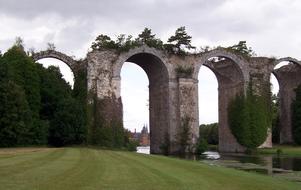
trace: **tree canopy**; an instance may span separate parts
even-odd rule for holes
[[[96,40],[92,43],[91,50],[105,50],[107,49],[112,50],[116,50],[120,52],[128,51],[132,48],[138,47],[144,45],[158,49],[167,51],[171,53],[179,54],[183,54],[188,50],[196,48],[191,45],[191,39],[192,37],[187,34],[185,27],[181,27],[176,30],[174,35],[170,37],[167,44],[165,44],[159,39],[155,37],[156,35],[152,33],[151,29],[145,27],[135,40],[131,35],[127,36],[124,34],[119,35],[115,41],[110,38],[109,36],[101,34],[102,35],[97,36]]]
[[[30,145],[47,144],[56,146],[60,146],[70,144],[78,144],[85,141],[85,117],[83,104],[80,104],[78,99],[73,96],[71,87],[63,78],[58,68],[53,66],[46,68],[39,64],[34,62],[32,58],[27,55],[24,50],[23,43],[21,38],[17,38],[15,45],[6,52],[0,58],[0,146],[4,147],[11,146],[19,146]]]

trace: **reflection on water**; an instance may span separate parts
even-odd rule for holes
[[[301,182],[301,157],[294,157],[271,155],[251,155],[236,153],[223,153],[221,154],[217,152],[213,151],[209,151],[199,155],[190,155],[184,158],[188,159],[199,160],[208,164],[213,165],[222,165],[222,166],[234,168],[242,170],[255,172],[264,174],[281,176],[282,177],[296,181]],[[150,146],[146,147],[137,147],[137,153],[150,154]]]
[[[200,156],[200,159],[204,160],[208,160],[214,158],[212,157],[216,157],[216,159],[223,160],[227,161],[228,160],[236,161],[240,163],[249,163],[268,167],[273,168],[283,169],[284,170],[301,171],[301,157],[289,157],[285,156],[269,155],[255,155],[237,154],[239,153],[231,154],[218,154],[220,153],[214,152],[206,152],[202,155],[206,156],[202,158]],[[215,156],[220,155],[220,157]]]
[[[150,146],[138,146],[137,149],[137,153],[148,154],[150,154]]]
[[[193,159],[201,160],[201,161],[211,165],[219,165],[227,167],[239,169],[241,170],[253,172],[270,175],[281,177],[292,181],[301,182],[301,157],[294,157],[271,155],[249,155],[236,153],[234,154],[220,154],[217,152],[207,152]]]

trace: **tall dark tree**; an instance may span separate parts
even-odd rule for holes
[[[256,55],[254,51],[253,52],[252,48],[247,46],[246,41],[239,41],[239,43],[235,45],[228,47],[226,48],[228,49],[236,52],[249,57],[254,56]]]
[[[32,144],[31,139],[30,129],[31,128],[27,127],[32,125],[31,114],[29,106],[23,89],[12,81],[8,80],[1,80],[0,87],[0,146],[2,147],[19,146],[23,145]]]
[[[292,132],[295,143],[301,145],[301,85],[299,85],[295,90],[296,95],[295,99],[292,104]]]
[[[45,136],[45,132],[40,132],[46,130],[42,129],[42,124],[39,119],[40,103],[41,98],[40,97],[40,79],[37,70],[36,65],[32,59],[25,53],[23,45],[21,38],[17,38],[15,45],[6,52],[3,56],[2,60],[7,66],[7,77],[9,81],[13,81],[13,83],[19,87],[24,91],[26,100],[28,104],[30,112],[30,115],[32,122],[27,124],[25,127],[29,130],[29,136],[32,141],[28,144],[40,144],[45,142]]]
[[[40,65],[39,70],[41,77],[41,98],[42,108],[40,114],[41,119],[49,121],[49,125],[48,144],[55,146],[61,146],[73,144],[79,144],[83,142],[85,137],[85,116],[84,111],[86,111],[82,109],[82,104],[74,98],[72,96],[72,91],[70,85],[63,79],[61,74],[59,68],[52,66],[46,69]]]
[[[91,48],[94,50],[113,49],[116,49],[117,47],[116,43],[112,40],[111,39],[109,36],[101,34],[102,35],[97,36],[96,40],[93,42]]]
[[[175,31],[175,34],[168,39],[168,44],[165,45],[165,47],[169,50],[180,54],[185,52],[185,49],[195,49],[195,47],[191,45],[191,39],[192,37],[188,35],[184,26],[183,26],[179,28]]]
[[[76,100],[69,98],[71,99],[66,99],[58,104],[58,110],[56,110],[53,117],[50,122],[48,141],[49,144],[55,146],[61,146],[75,144],[79,144],[83,142],[85,137],[85,132],[83,126],[83,113],[81,108],[80,105],[76,104]]]
[[[153,35],[151,29],[147,28],[146,28],[141,32],[143,33],[139,34],[137,39],[135,40],[139,43],[145,44],[149,46],[150,47],[154,47],[160,49],[164,48],[163,47],[163,42],[159,39],[156,38],[154,33]]]
[[[32,59],[26,55],[22,45],[15,45],[6,52],[3,56],[3,60],[8,66],[8,75],[9,79],[15,81],[15,83],[24,89],[28,103],[32,112],[33,117],[38,118],[40,107],[40,90],[39,92],[40,86],[40,79],[37,70],[36,65]]]
[[[279,96],[277,95],[272,95],[271,110],[272,108],[272,142],[275,143],[280,143],[280,135],[279,116],[279,100]]]

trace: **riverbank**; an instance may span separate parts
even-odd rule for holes
[[[221,189],[225,190],[229,189],[234,190],[242,189],[246,190],[251,189],[261,190],[286,189],[300,189],[300,184],[278,178],[226,168],[218,166],[211,166],[195,161],[184,160],[155,155],[146,155],[122,151],[115,151],[86,148],[82,148],[34,149],[24,151],[15,149],[12,151],[0,151],[0,189],[39,189],[43,190],[52,189],[60,190],[93,189],[165,189],[202,189],[211,190]]]
[[[301,146],[285,145],[274,145],[273,148],[268,148],[258,149],[258,153],[263,154],[273,154],[277,155],[277,154],[289,156],[301,156]]]

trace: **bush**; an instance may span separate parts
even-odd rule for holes
[[[272,98],[271,106],[272,110],[272,142],[275,143],[279,144],[280,142],[280,123],[279,106],[279,96],[277,95],[273,95]]]
[[[181,120],[181,127],[177,135],[177,139],[178,143],[180,146],[179,154],[183,154],[187,153],[190,149],[191,135],[190,126],[191,118],[187,116],[184,116]]]
[[[210,124],[206,124],[208,125],[204,124],[200,125],[199,130],[199,136],[206,140],[208,144],[217,145],[218,143],[219,138],[218,133],[218,123],[214,123]]]
[[[255,94],[252,89],[252,85],[250,83],[248,91],[246,96],[242,94],[241,95],[237,95],[235,99],[230,103],[228,112],[229,112],[228,116],[229,124],[231,130],[233,134],[239,143],[249,149],[254,149],[261,145],[265,140],[267,136],[267,131],[270,126],[271,128],[271,115],[269,106],[271,102],[267,98],[269,94],[265,94],[259,95]]]
[[[283,150],[281,149],[277,149],[276,152],[278,156],[283,154]]]
[[[130,151],[136,152],[137,151],[137,147],[139,144],[139,142],[135,140],[129,140],[129,141],[126,146],[127,150]]]
[[[208,145],[205,139],[200,137],[196,146],[196,151],[195,149],[196,154],[201,154],[208,150]]]
[[[161,144],[160,147],[159,147],[163,154],[167,156],[168,154],[169,156],[170,148],[170,141],[169,134],[167,133],[165,133],[164,138],[164,143]]]

